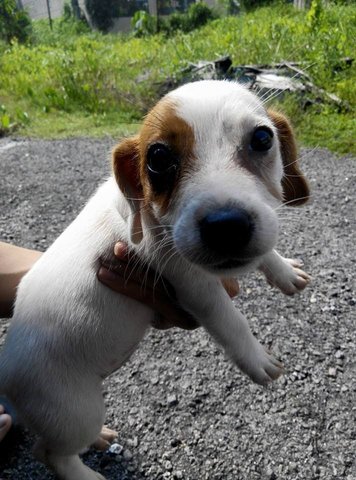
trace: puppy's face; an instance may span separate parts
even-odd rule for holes
[[[139,212],[144,207],[149,210],[156,220],[171,238],[178,252],[189,261],[219,275],[236,273],[254,266],[261,256],[271,250],[277,241],[278,223],[275,208],[282,202],[303,203],[308,195],[307,185],[296,164],[296,150],[293,135],[286,119],[280,115],[267,112],[257,97],[240,85],[222,81],[204,81],[186,85],[165,96],[147,116],[139,135],[118,145],[114,152],[114,173],[134,212],[131,228],[133,241],[139,242],[141,233],[141,220]]]

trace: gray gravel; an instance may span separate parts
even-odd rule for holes
[[[174,329],[166,332],[152,331],[128,364],[105,383],[104,392],[107,408],[107,425],[119,431],[118,445],[112,450],[120,455],[90,451],[83,456],[85,461],[111,479],[269,480],[356,479],[355,293],[354,289],[355,255],[354,238],[356,162],[350,157],[338,158],[325,150],[304,150],[302,163],[313,190],[313,200],[306,208],[284,210],[279,249],[286,255],[303,259],[314,281],[302,295],[291,298],[271,289],[259,275],[253,274],[242,280],[242,292],[236,303],[247,316],[256,335],[281,358],[287,369],[287,374],[271,387],[263,388],[253,384],[232,366],[204,331],[185,332]],[[109,172],[108,159],[113,140],[76,139],[63,141],[7,140],[0,141],[0,231],[3,240],[44,250],[74,217],[100,180]],[[0,466],[0,479],[33,480],[53,478],[32,458],[30,451],[32,436],[18,428],[2,447]],[[0,337],[4,337],[9,322],[3,319],[0,323]]]

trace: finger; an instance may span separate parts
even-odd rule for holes
[[[153,309],[163,313],[166,317],[167,310],[172,311],[174,307],[172,307],[172,299],[169,298],[166,289],[161,289],[156,286],[153,290],[149,283],[143,287],[140,271],[138,274],[129,272],[129,277],[127,276],[126,265],[119,262],[117,264],[108,268],[102,265],[97,274],[99,281],[107,286],[112,290],[141,302]]]
[[[239,284],[237,280],[233,278],[225,278],[221,279],[223,285],[230,298],[233,298],[237,296],[239,292],[240,288],[239,289]]]
[[[116,264],[114,269],[101,266],[97,274],[99,281],[107,286],[112,290],[118,293],[120,293],[139,301],[145,301],[145,297],[143,295],[142,290],[139,285],[135,282],[133,278],[130,278],[130,281],[126,282],[124,276],[126,265]]]
[[[115,244],[114,252],[118,260],[107,264],[103,261],[97,275],[99,280],[114,291],[123,294],[143,303],[160,313],[160,318],[155,320],[153,327],[160,329],[167,329],[176,326],[184,329],[191,330],[198,328],[199,324],[188,314],[176,304],[176,297],[174,289],[169,282],[162,277],[158,277],[155,271],[151,269],[145,272],[145,288],[142,287],[142,271],[137,268],[131,268],[129,261],[131,256],[126,243],[120,241]]]
[[[116,257],[120,260],[128,260],[129,254],[129,252],[127,244],[123,242],[120,241],[116,243],[114,247],[114,253]]]
[[[112,274],[99,270],[98,276],[99,280],[103,283],[107,282],[115,282],[116,278],[121,293],[121,288],[125,285],[135,284],[139,287],[142,283],[143,274],[142,270],[139,266],[135,266],[131,265],[129,259],[123,256],[119,259],[115,259],[112,261],[107,261],[101,258],[101,267]],[[147,282],[146,276],[149,276],[145,274],[145,282]],[[115,288],[112,289],[116,290]]]
[[[114,291],[123,294],[143,303],[161,314],[157,315],[152,325],[158,329],[167,329],[176,326],[183,329],[192,330],[198,328],[199,324],[194,320],[192,316],[176,305],[174,301],[170,300],[166,293],[160,295],[158,291],[153,292],[150,288],[142,289],[140,284],[133,281],[132,279],[128,282],[119,274],[102,266],[99,270],[97,275],[99,280]]]

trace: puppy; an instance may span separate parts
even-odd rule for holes
[[[110,258],[116,240],[125,240],[147,266],[152,266],[173,284],[180,304],[212,335],[239,368],[257,383],[266,384],[282,375],[282,365],[264,349],[252,334],[245,318],[234,306],[222,285],[221,277],[232,277],[259,267],[271,282],[290,295],[306,287],[309,278],[294,261],[284,259],[274,249],[278,235],[278,220],[276,211],[283,202],[293,206],[304,203],[308,196],[308,186],[297,164],[295,141],[287,120],[279,114],[268,112],[257,97],[240,85],[223,81],[203,81],[183,86],[165,96],[148,114],[138,135],[121,142],[113,151],[113,176],[103,184],[74,221],[39,260],[20,283],[13,319],[0,359],[0,392],[7,395],[24,421],[40,437],[34,451],[37,457],[48,465],[61,480],[92,480],[104,477],[85,466],[77,454],[97,438],[104,420],[104,408],[101,386],[104,378],[118,368],[130,357],[152,322],[154,313],[146,306],[109,290],[96,280],[100,257]]]

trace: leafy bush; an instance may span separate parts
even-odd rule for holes
[[[189,6],[187,13],[174,13],[160,23],[159,30],[167,33],[171,33],[179,30],[186,33],[190,32],[203,26],[213,19],[217,18],[217,14],[203,2],[194,3]]]
[[[188,15],[190,30],[193,30],[201,27],[208,23],[211,20],[215,19],[216,15],[211,8],[209,8],[206,4],[202,2],[197,2],[199,3],[194,3],[190,5],[188,11]]]
[[[55,19],[52,22],[52,28],[50,28],[47,20],[38,20],[33,23],[33,32],[32,39],[34,44],[51,46],[55,47],[60,44],[63,47],[76,41],[80,35],[91,34],[91,30],[90,28],[84,19],[78,19],[73,15],[69,15],[67,10],[63,16]]]
[[[0,5],[0,39],[3,39],[5,42],[10,43],[14,40],[23,43],[27,41],[31,34],[31,20],[27,13],[23,10],[18,8],[15,0],[1,0]]]
[[[242,6],[245,10],[250,11],[257,8],[270,5],[276,4],[276,0],[242,0]]]
[[[136,36],[141,36],[153,34],[157,32],[157,19],[145,11],[140,10],[136,12],[132,18],[131,23],[132,28],[133,26],[133,34]]]

